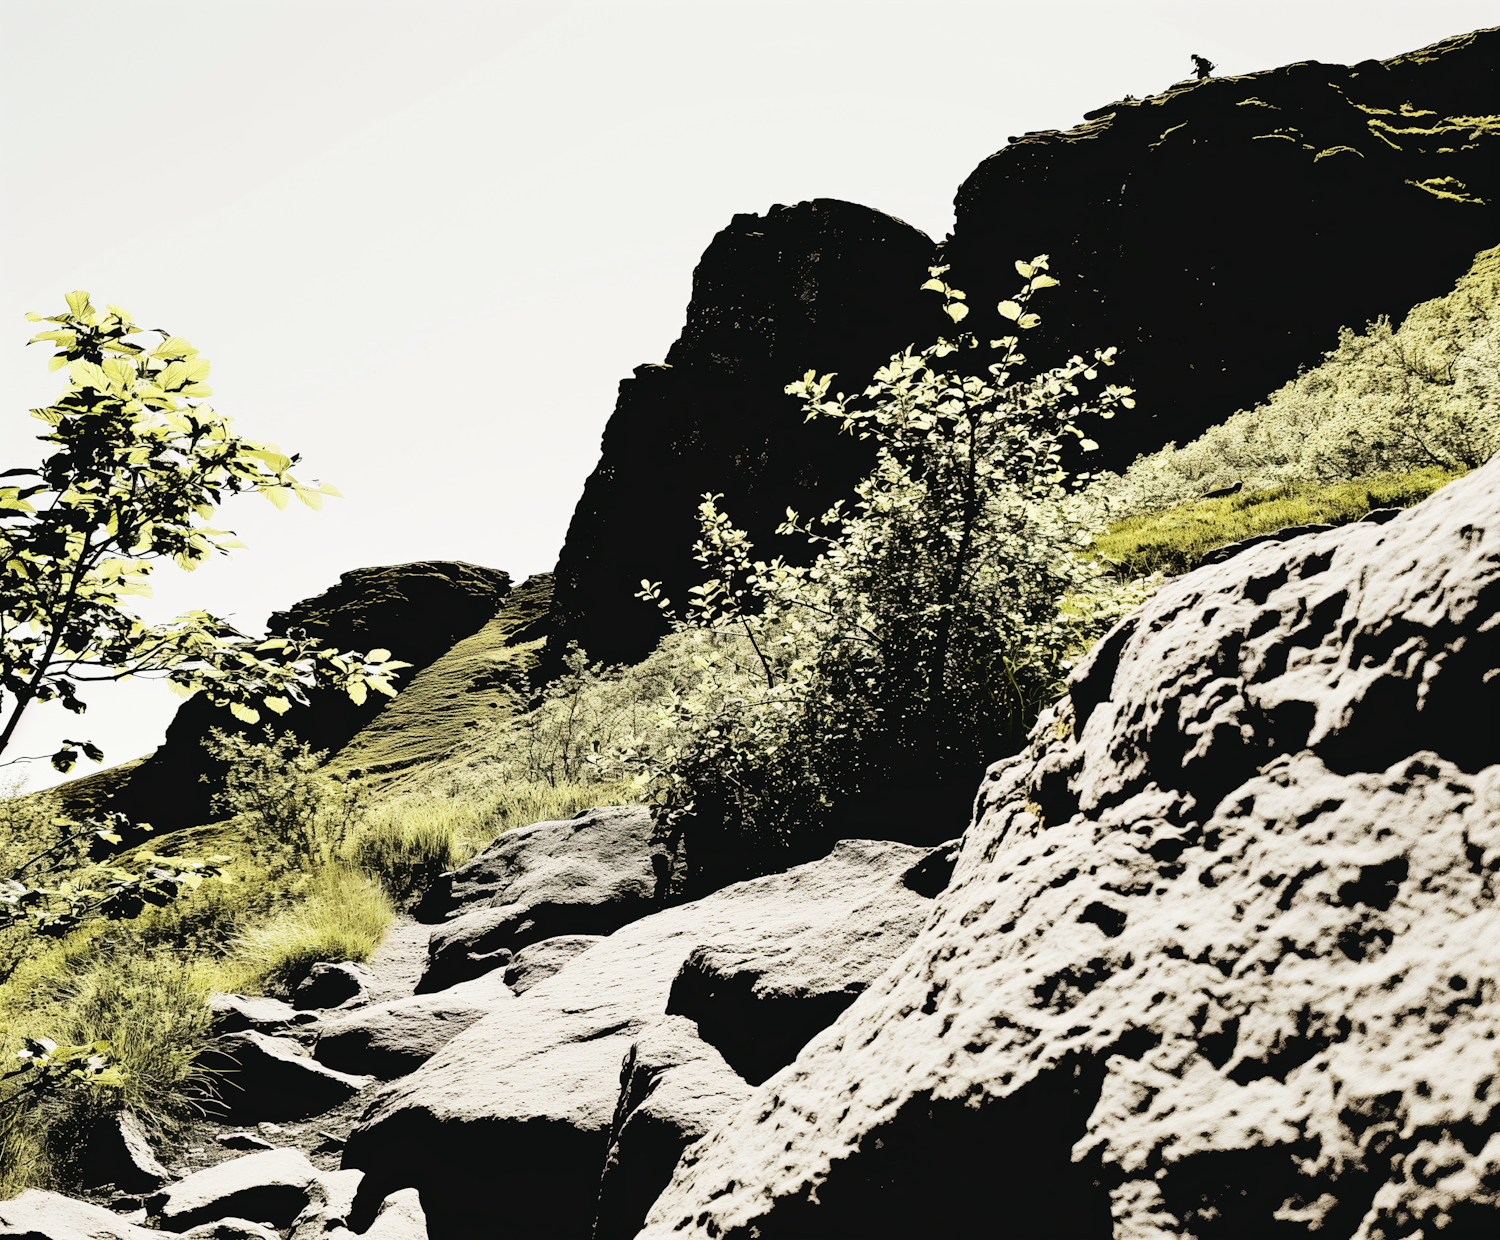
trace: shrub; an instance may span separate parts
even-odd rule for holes
[[[832,377],[809,373],[786,390],[804,399],[809,417],[832,417],[876,446],[876,463],[847,512],[841,503],[814,523],[790,513],[780,532],[806,535],[818,555],[809,567],[755,560],[745,534],[705,496],[696,551],[709,576],[675,620],[680,629],[737,637],[738,646],[699,652],[705,676],[670,706],[674,746],[641,760],[671,848],[682,832],[690,891],[817,854],[850,821],[904,811],[958,819],[985,762],[1020,745],[1040,708],[1057,691],[1066,658],[1078,641],[1078,618],[1064,615],[1062,601],[1087,587],[1099,572],[1081,553],[1092,534],[1090,510],[1066,492],[1061,449],[1083,413],[1133,406],[1128,390],[1107,386],[1095,402],[1081,399],[1079,385],[1113,362],[1112,348],[1027,378],[1017,335],[989,342],[999,356],[980,379],[957,369],[981,343],[966,333],[923,350],[895,355],[860,396],[829,395]],[[1024,330],[1041,321],[1028,307],[1035,293],[1054,284],[1044,256],[1016,266],[1026,285],[999,312]],[[926,287],[941,292],[954,323],[967,315],[964,294],[943,284],[939,267]],[[648,582],[643,593],[671,607]]]

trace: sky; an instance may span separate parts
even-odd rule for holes
[[[1190,74],[1189,54],[1203,53],[1229,75],[1305,60],[1345,63],[1384,58],[1498,21],[1493,0],[1198,0],[748,1],[604,0],[74,0],[66,6],[6,2],[0,16],[0,469],[32,465],[42,457],[27,410],[54,401],[61,387],[23,314],[60,312],[65,292],[80,288],[192,341],[213,364],[214,405],[244,434],[304,455],[299,477],[334,483],[344,495],[318,513],[241,496],[219,514],[249,547],[190,575],[165,566],[142,613],[154,619],[201,607],[258,632],[271,611],[323,590],[351,568],[424,559],[466,560],[523,576],[552,568],[622,378],[663,357],[681,328],[697,257],[733,215],[825,196],[868,204],[943,238],[959,183],[1013,134],[1073,126],[1098,105],[1157,92]],[[10,754],[49,754],[61,736],[94,739],[111,765],[154,749],[178,703],[162,684],[93,686],[84,718],[35,707]],[[32,763],[29,788],[56,782],[46,763]]]

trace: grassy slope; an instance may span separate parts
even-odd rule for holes
[[[1098,554],[1125,575],[1137,578],[1158,571],[1174,575],[1191,570],[1212,550],[1250,537],[1300,525],[1317,524],[1337,526],[1357,521],[1376,507],[1408,507],[1424,499],[1458,475],[1452,472],[1434,468],[1406,474],[1379,475],[1344,483],[1291,485],[1269,490],[1183,504],[1161,513],[1131,518],[1115,524],[1094,545]]]
[[[432,767],[465,747],[466,740],[483,732],[490,724],[526,708],[531,692],[530,675],[546,633],[542,629],[551,599],[552,583],[549,575],[533,576],[512,592],[495,618],[473,635],[462,640],[418,674],[330,763],[330,769],[342,772],[361,770],[379,788],[409,787],[424,779]]]

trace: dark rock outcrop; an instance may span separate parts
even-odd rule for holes
[[[505,572],[457,562],[421,562],[346,572],[332,589],[271,616],[267,628],[272,635],[284,635],[290,627],[300,627],[332,647],[362,651],[384,648],[414,666],[401,672],[398,689],[463,638],[475,633],[494,616],[511,588]],[[263,725],[244,725],[199,695],[182,704],[158,750],[134,769],[108,802],[108,807],[152,824],[159,833],[211,821],[211,799],[223,770],[209,759],[201,743],[213,727],[228,731],[259,731]],[[384,708],[387,698],[372,692],[361,706],[335,691],[316,691],[307,707],[295,707],[275,722],[276,728],[289,730],[316,750],[337,751]]]
[[[649,810],[640,806],[613,806],[589,810],[571,820],[539,823],[503,834],[483,852],[446,878],[424,908],[464,910],[432,934],[427,968],[417,988],[419,993],[435,992],[510,963],[512,952],[557,935],[604,935],[656,908],[656,877],[651,858],[652,825]]]
[[[198,1058],[199,1067],[213,1074],[213,1100],[207,1106],[214,1115],[232,1123],[308,1118],[348,1101],[370,1082],[368,1077],[339,1073],[313,1060],[299,1042],[250,1030],[217,1038]]]
[[[1180,83],[1160,95],[1108,105],[1076,128],[1024,135],[984,161],[957,191],[955,232],[937,249],[921,234],[866,208],[823,200],[736,217],[702,256],[683,333],[661,367],[641,367],[624,383],[558,565],[552,664],[570,639],[607,662],[642,658],[665,630],[655,609],[633,597],[646,577],[679,602],[702,575],[691,554],[701,493],[723,492],[723,506],[765,549],[805,555],[805,546],[769,537],[789,505],[808,515],[845,496],[869,461],[861,445],[822,423],[805,424],[782,387],[808,369],[838,372],[843,391],[859,391],[892,351],[931,342],[948,324],[932,294],[917,291],[929,263],[952,264],[945,280],[966,291],[973,312],[963,325],[984,341],[1013,330],[995,308],[1020,285],[1013,263],[1046,252],[1063,284],[1038,299],[1044,322],[1027,336],[1027,355],[1048,365],[1081,350],[1118,346],[1119,362],[1105,377],[1138,389],[1138,409],[1088,431],[1102,446],[1085,464],[1117,468],[1172,439],[1184,441],[1259,401],[1337,343],[1337,332],[1445,293],[1500,230],[1500,31],[1485,30],[1395,58],[1347,67],[1306,62],[1254,74]]]
[[[684,331],[660,365],[642,366],[621,383],[617,406],[604,432],[600,463],[585,485],[558,561],[550,656],[553,666],[571,640],[605,663],[643,658],[664,631],[656,606],[634,598],[643,578],[663,582],[666,593],[679,602],[700,579],[690,550],[697,535],[696,509],[705,491],[724,494],[723,506],[769,556],[775,548],[800,555],[806,544],[773,536],[789,505],[804,513],[819,513],[847,494],[872,460],[866,447],[828,424],[805,424],[800,405],[782,389],[809,369],[838,372],[848,390],[858,390],[891,353],[934,334],[934,295],[918,291],[935,254],[931,239],[895,218],[856,204],[822,199],[738,216],[714,238],[697,267]]]
[[[844,841],[829,857],[786,872],[729,887],[701,900],[654,913],[619,929],[451,1040],[416,1072],[384,1088],[350,1136],[343,1164],[366,1171],[360,1197],[369,1202],[402,1186],[420,1188],[434,1234],[455,1240],[491,1234],[496,1200],[506,1202],[506,1225],[517,1233],[567,1239],[588,1237],[619,1095],[620,1066],[643,1027],[662,1016],[676,975],[693,949],[703,942],[730,942],[767,949],[777,941],[821,930],[841,943],[845,924],[869,926],[872,911],[892,910],[892,921],[917,931],[906,914],[910,891],[903,880],[927,851],[886,841]]]
[[[1108,105],[1078,128],[1025,135],[983,162],[958,190],[947,280],[968,292],[974,312],[964,323],[982,339],[1005,334],[995,305],[1019,286],[1013,262],[1046,252],[1062,285],[1039,298],[1044,323],[1028,335],[1028,354],[1043,361],[1110,344],[1121,350],[1109,380],[1137,388],[1139,407],[1109,424],[1090,427],[1105,467],[1120,469],[1141,452],[1193,438],[1239,408],[1249,408],[1335,345],[1339,326],[1358,328],[1383,313],[1398,319],[1414,304],[1445,293],[1500,230],[1500,31],[1489,30],[1446,40],[1420,52],[1349,66],[1304,62],[1258,73],[1178,84],[1161,95]],[[1287,297],[1287,280],[1303,281],[1316,295]]]
[[[1014,1234],[1108,1237],[1488,1236],[1500,1209],[1500,1097],[1495,1091],[1500,959],[1500,675],[1500,459],[1393,518],[1262,545],[1174,580],[1104,639],[1072,676],[1067,698],[1037,724],[1031,748],[991,769],[949,886],[910,951],[776,1077],[685,1155],[642,1237],[945,1234],[1001,1204]]]

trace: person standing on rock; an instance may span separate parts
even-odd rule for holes
[[[1216,67],[1214,63],[1203,57],[1196,54],[1191,54],[1190,58],[1193,63],[1197,80],[1203,80],[1208,78]]]

